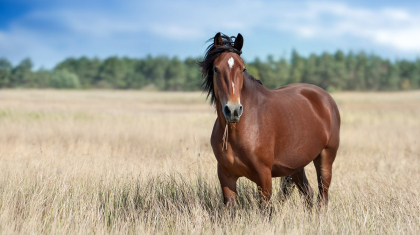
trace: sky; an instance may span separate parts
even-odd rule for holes
[[[294,49],[304,56],[314,53],[328,52],[333,53],[337,50],[372,53],[392,60],[399,59],[413,60],[420,56],[420,1],[361,0],[327,1],[274,1],[268,0],[214,1],[182,1],[102,0],[0,0],[0,57],[5,57],[15,65],[25,58],[31,58],[36,68],[52,68],[59,62],[69,57],[78,57],[83,56],[105,58],[112,56],[126,56],[134,58],[141,58],[149,55],[156,56],[160,55],[175,56],[181,59],[202,56],[207,46],[206,41],[219,31],[233,37],[240,33],[244,36],[243,58],[247,61],[251,61],[258,57],[263,60],[269,55],[288,58]]]

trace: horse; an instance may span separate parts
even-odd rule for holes
[[[203,82],[202,86],[211,104],[215,106],[217,114],[210,141],[215,156],[217,160],[217,172],[223,195],[225,205],[235,205],[237,196],[236,183],[239,177],[245,177],[257,184],[261,202],[269,202],[272,194],[272,178],[290,176],[309,207],[313,208],[313,191],[307,179],[304,168],[308,163],[313,162],[316,169],[319,193],[317,199],[318,205],[327,207],[328,201],[328,192],[332,177],[332,167],[339,146],[340,114],[336,103],[328,93],[318,86],[300,83],[286,85],[275,90],[270,90],[263,86],[261,82],[248,73],[244,62],[241,57],[244,39],[240,33],[235,37],[230,37],[219,32],[214,36],[213,41],[206,49],[204,59],[197,63],[201,68]]]

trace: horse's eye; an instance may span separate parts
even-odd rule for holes
[[[219,73],[219,71],[217,67],[215,67],[213,68],[215,73]]]
[[[242,72],[246,72],[246,68],[244,68]]]

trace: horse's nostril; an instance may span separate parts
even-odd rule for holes
[[[231,114],[230,108],[226,105],[225,105],[224,109],[224,113],[226,116],[230,116]]]

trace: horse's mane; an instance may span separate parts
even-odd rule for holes
[[[233,36],[231,37],[224,34],[220,34],[223,40],[223,44],[220,46],[215,46],[213,42],[208,46],[206,50],[204,59],[198,63],[201,68],[203,83],[202,81],[201,87],[203,87],[203,91],[207,93],[207,100],[210,96],[210,104],[213,105],[215,104],[216,98],[214,90],[213,77],[213,63],[216,58],[222,53],[227,52],[233,52],[241,56],[242,51],[238,51],[237,49],[233,47],[234,43],[235,42],[231,40],[237,38]],[[246,71],[245,72],[245,77],[262,85],[261,81],[255,78]],[[213,41],[213,38],[211,38],[206,42]]]

